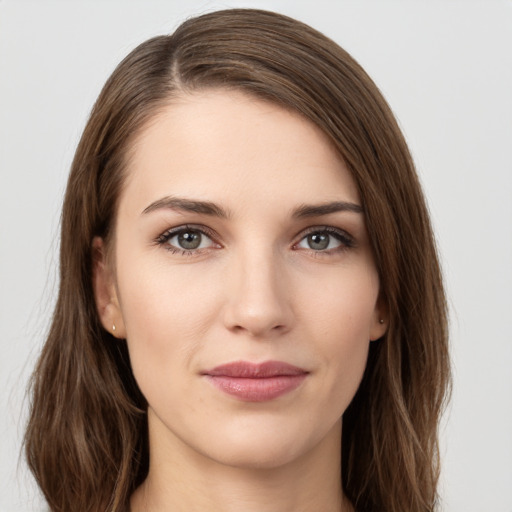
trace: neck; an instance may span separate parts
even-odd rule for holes
[[[148,476],[132,497],[131,512],[149,512],[178,511],[197,512],[207,510],[215,512],[306,512],[321,510],[325,512],[353,512],[350,503],[344,498],[341,487],[341,421],[319,444],[296,460],[281,465],[262,467],[236,467],[220,463],[195,452],[175,438],[168,445],[150,446],[151,459]],[[150,439],[163,439],[159,436],[151,436],[152,427],[150,422]]]

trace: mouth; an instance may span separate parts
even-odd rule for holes
[[[221,391],[240,400],[250,402],[262,402],[272,400],[284,395],[296,389],[308,376],[309,372],[296,366],[281,361],[269,361],[258,364],[242,361],[236,361],[207,370],[201,373],[211,384]]]

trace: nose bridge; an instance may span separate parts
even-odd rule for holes
[[[287,279],[285,267],[279,253],[270,246],[263,244],[252,244],[236,253],[235,262],[231,267],[228,305],[226,317],[227,327],[231,329],[242,330],[254,336],[259,336],[274,332],[288,330],[291,320],[291,309],[289,299],[289,290],[286,284]]]

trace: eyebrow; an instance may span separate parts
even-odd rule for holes
[[[306,218],[326,215],[338,212],[350,212],[363,214],[363,207],[355,203],[339,201],[338,201],[314,205],[303,204],[293,211],[293,217],[298,218]]]
[[[164,209],[181,210],[189,212],[214,216],[225,219],[230,217],[228,212],[213,202],[196,200],[171,196],[169,196],[156,200],[143,210],[142,214],[147,214],[160,209]],[[362,214],[364,209],[358,204],[344,201],[335,201],[314,205],[303,204],[293,210],[292,216],[295,218],[305,218],[321,216],[344,211]]]
[[[224,218],[228,218],[229,216],[227,211],[214,203],[207,201],[202,201],[183,198],[179,198],[171,196],[167,196],[152,203],[143,210],[142,214],[147,214],[160,209],[166,209],[181,210],[194,213],[203,214]]]

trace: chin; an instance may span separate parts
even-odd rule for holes
[[[270,470],[285,466],[297,459],[299,455],[298,451],[284,446],[275,446],[275,443],[262,445],[260,443],[242,444],[233,443],[227,451],[217,451],[208,453],[209,457],[219,463],[228,466],[240,469],[253,470]]]
[[[337,427],[331,436],[323,436],[316,431],[309,434],[302,424],[295,429],[287,429],[282,425],[254,425],[249,428],[236,432],[225,432],[222,438],[218,435],[208,443],[208,448],[204,453],[210,458],[224,465],[249,470],[270,470],[283,467],[305,457],[317,445],[326,441],[330,437],[334,440],[337,435],[341,440],[341,432],[337,433]]]

